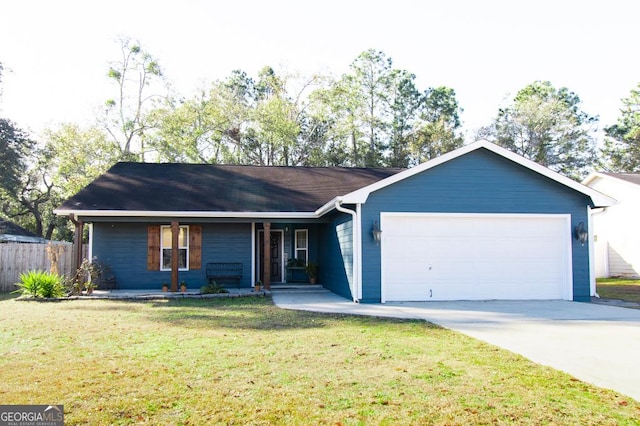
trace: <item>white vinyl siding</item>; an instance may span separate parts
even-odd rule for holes
[[[609,207],[604,211],[596,213],[592,216],[593,232],[595,240],[595,268],[597,277],[635,277],[640,276],[640,230],[636,225],[637,220],[640,209],[640,185],[633,184],[610,176],[596,178],[589,186],[616,199],[618,203]]]

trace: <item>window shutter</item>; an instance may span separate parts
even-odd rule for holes
[[[159,225],[148,225],[148,242],[147,265],[147,270],[160,270],[160,229],[161,229]]]
[[[201,269],[202,259],[202,225],[191,225],[189,228],[189,269],[194,270]]]

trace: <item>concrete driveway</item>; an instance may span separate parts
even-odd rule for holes
[[[595,304],[563,301],[509,301],[411,302],[379,304],[356,304],[330,292],[274,292],[272,294],[275,305],[283,308],[311,311],[400,318],[423,319],[522,355],[535,362],[566,372],[583,381],[602,387],[611,389],[640,401],[640,310]]]

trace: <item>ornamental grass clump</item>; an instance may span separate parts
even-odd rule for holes
[[[32,270],[25,273],[20,274],[20,282],[16,283],[17,289],[14,293],[20,293],[24,296],[47,298],[65,297],[66,293],[61,277],[55,274],[49,272]]]
[[[228,290],[227,290],[219,285],[214,281],[203,287],[201,289],[201,294],[213,294],[228,293]]]

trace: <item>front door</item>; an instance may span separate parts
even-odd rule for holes
[[[270,240],[271,274],[270,279],[272,283],[277,282],[282,282],[282,240],[283,234],[282,230],[271,230],[270,235]],[[264,269],[264,256],[261,254],[264,246],[264,231],[259,231],[258,254],[260,268],[259,273],[260,278]]]

